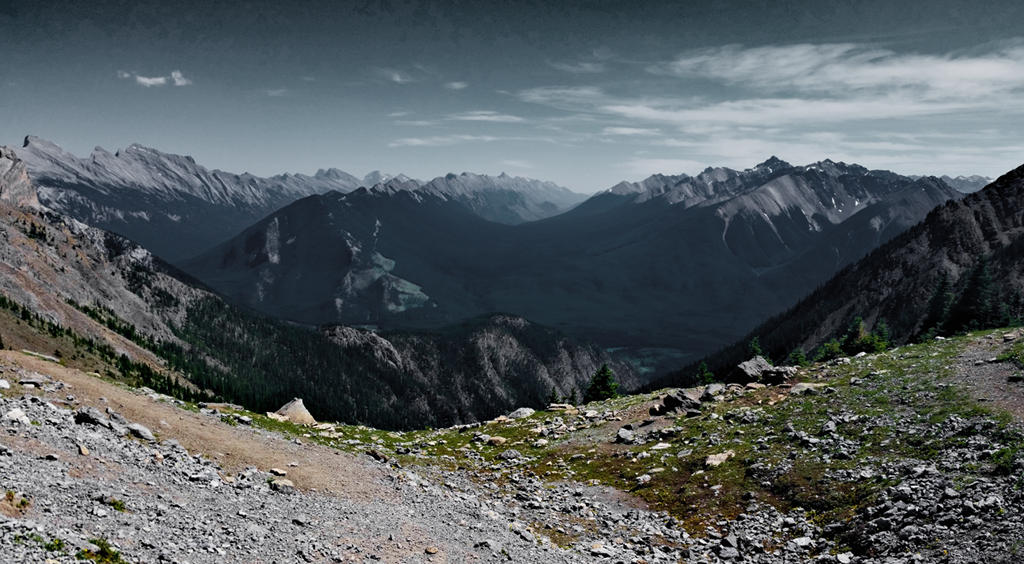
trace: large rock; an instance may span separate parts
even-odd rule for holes
[[[534,409],[527,407],[522,407],[515,410],[508,415],[508,419],[516,419],[525,418],[531,416],[535,413]]]
[[[143,440],[152,442],[156,440],[156,438],[148,428],[138,423],[132,423],[127,426],[127,430],[134,436]]]
[[[303,425],[316,425],[317,421],[312,416],[305,407],[302,398],[295,398],[276,411],[276,415],[286,418],[290,422]]]
[[[756,356],[737,365],[735,372],[737,379],[743,382],[760,381],[763,372],[772,368],[772,366],[766,359],[761,356]]]

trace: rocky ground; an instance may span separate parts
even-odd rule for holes
[[[0,549],[3,562],[370,562],[862,562],[1019,562],[1024,556],[1024,437],[1016,406],[1024,395],[1013,356],[1024,350],[1019,333],[990,332],[799,369],[751,368],[760,383],[666,391],[582,406],[554,406],[544,413],[524,409],[480,426],[401,433],[327,424],[304,428],[226,405],[190,405],[143,390],[131,390],[43,359],[7,350],[0,357]]]

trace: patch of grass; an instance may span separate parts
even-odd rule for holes
[[[63,552],[65,549],[65,544],[63,540],[59,538],[53,538],[48,542],[43,545],[46,550],[52,552]]]
[[[86,550],[81,550],[76,554],[76,558],[83,560],[89,560],[101,564],[129,564],[123,558],[120,552],[114,549],[106,539],[96,538],[89,541],[98,548],[98,551]]]
[[[1013,473],[1015,462],[1024,452],[1024,441],[1022,443],[1000,449],[991,455],[991,462],[993,463],[995,472],[1004,475],[1009,475]]]
[[[125,504],[122,500],[115,498],[109,498],[104,500],[103,499],[103,503],[109,506],[115,510],[119,512],[126,512],[126,508]]]

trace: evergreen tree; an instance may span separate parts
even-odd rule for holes
[[[550,389],[549,395],[547,401],[548,405],[558,403],[560,403],[560,399],[557,393],[556,389],[553,384]]]
[[[592,377],[590,383],[584,394],[583,403],[588,403],[617,397],[618,382],[610,368],[604,363],[599,370]]]
[[[755,336],[748,344],[748,353],[749,357],[764,356],[764,354],[759,341],[759,337]]]
[[[699,365],[697,374],[695,375],[696,383],[701,384],[708,384],[714,382],[714,374],[710,371],[706,362],[702,361]]]
[[[925,320],[922,325],[921,341],[929,340],[944,332],[955,297],[947,275],[943,274],[930,300]]]
[[[807,366],[808,362],[805,352],[802,349],[798,348],[792,351],[788,356],[785,362],[786,365],[791,366]]]
[[[983,256],[972,271],[962,294],[951,309],[948,322],[948,330],[952,332],[958,332],[990,327],[994,325],[996,318],[997,306],[995,296],[995,288],[987,258]]]
[[[573,389],[570,395],[568,402],[573,406],[578,405],[578,397],[577,390]]]

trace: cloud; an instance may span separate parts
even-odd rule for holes
[[[416,137],[396,139],[388,144],[389,147],[440,147],[472,142],[491,142],[501,140],[497,137],[482,135],[474,135],[458,134],[454,135],[423,137]]]
[[[270,97],[281,97],[286,96],[290,91],[286,88],[278,88],[276,89],[268,89],[264,90],[265,94]]]
[[[444,83],[444,87],[451,90],[462,90],[468,88],[469,84],[467,82],[457,81],[452,82]]]
[[[167,76],[161,76],[149,77],[121,70],[117,70],[117,77],[121,79],[128,79],[133,78],[136,83],[147,88],[154,87],[161,87],[170,84],[177,86],[184,86],[191,85],[192,81],[184,76],[182,72],[178,70],[173,71]]]
[[[135,79],[136,83],[146,87],[162,86],[166,85],[168,81],[168,77],[161,76],[159,77],[146,77],[138,75],[135,75]]]
[[[506,159],[501,161],[500,160],[500,164],[516,168],[531,169],[536,167],[530,162],[525,160],[513,159]]]
[[[651,136],[660,135],[660,130],[653,128],[620,127],[619,127],[606,127],[601,131],[605,135],[630,136]]]
[[[553,68],[566,72],[576,74],[593,74],[605,72],[606,66],[600,62],[577,62],[573,63],[563,62],[553,62],[549,61],[548,64]]]
[[[446,119],[457,121],[477,121],[503,123],[509,123],[524,122],[523,118],[514,115],[504,114],[493,111],[470,111],[449,115]]]
[[[687,77],[698,77],[775,92],[795,92],[842,96],[873,91],[879,92],[910,91],[925,99],[940,99],[974,97],[1010,92],[1024,87],[1024,47],[1018,44],[999,48],[983,54],[931,54],[901,53],[859,44],[844,43],[840,44],[802,44],[745,48],[735,45],[686,53],[670,62],[650,67],[651,72]]]
[[[192,81],[184,77],[180,70],[173,70],[170,77],[175,86],[182,86],[191,85]]]
[[[434,126],[439,124],[439,122],[434,120],[396,120],[393,122],[395,125],[406,126],[412,126],[421,127]]]
[[[416,79],[404,71],[390,68],[379,68],[374,71],[380,77],[396,84],[406,84],[416,82]]]
[[[387,144],[391,147],[441,147],[469,143],[513,142],[550,143],[558,143],[555,139],[549,137],[529,136],[503,136],[460,134],[420,137],[412,137],[396,139]]]

